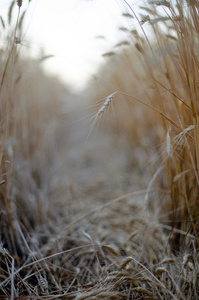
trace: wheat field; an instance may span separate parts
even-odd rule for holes
[[[136,30],[130,26],[118,28],[125,38],[103,55],[107,62],[98,70],[98,80],[89,82],[87,88],[79,94],[73,94],[67,86],[43,70],[41,62],[49,57],[43,57],[39,60],[33,59],[29,54],[23,55],[21,39],[26,11],[23,7],[25,1],[10,1],[10,6],[6,16],[0,16],[0,37],[6,36],[7,44],[0,47],[0,156],[1,162],[0,177],[0,299],[7,299],[193,299],[199,299],[198,217],[199,165],[199,56],[198,52],[199,20],[199,4],[197,0],[157,1],[140,2],[138,15],[129,1],[122,1],[127,10],[121,12],[125,20],[132,20],[138,25]],[[18,12],[17,17],[13,13],[14,7]]]

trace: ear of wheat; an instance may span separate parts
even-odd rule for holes
[[[22,0],[18,0],[16,1],[18,6],[19,6],[19,9],[22,5],[23,0],[22,2]]]
[[[111,104],[114,97],[118,92],[116,91],[114,92],[107,97],[106,100],[98,111],[96,115],[96,118],[100,117],[100,115],[106,112]]]
[[[92,117],[91,128],[89,133],[88,136],[89,137],[92,132],[94,127],[95,127],[96,123],[103,114],[106,113],[112,102],[114,98],[114,96],[119,92],[117,91],[114,92],[108,96],[103,104],[94,116]]]

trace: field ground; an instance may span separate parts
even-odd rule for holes
[[[48,237],[42,246],[41,251],[43,257],[64,251],[71,251],[71,257],[66,256],[68,260],[64,262],[65,272],[70,272],[72,267],[74,273],[72,283],[70,278],[61,279],[64,274],[60,275],[60,291],[65,289],[66,299],[71,297],[77,299],[135,299],[165,299],[171,293],[168,290],[163,297],[160,292],[156,291],[159,280],[150,272],[161,267],[161,262],[168,258],[168,264],[175,261],[172,257],[172,252],[169,246],[169,231],[165,234],[156,214],[147,210],[144,201],[148,184],[151,178],[150,167],[143,149],[138,147],[130,148],[127,137],[120,132],[114,133],[105,126],[88,136],[90,129],[88,119],[83,120],[89,113],[90,104],[84,96],[69,96],[63,107],[59,121],[57,136],[59,147],[56,166],[51,184],[52,192],[49,201],[53,218],[48,220],[48,224],[43,224],[37,233]],[[58,268],[60,268],[60,263],[58,259]],[[152,282],[154,277],[157,282]]]

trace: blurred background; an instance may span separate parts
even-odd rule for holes
[[[122,11],[129,11],[127,6],[122,0],[66,0],[61,0],[57,1],[49,0],[32,0],[29,4],[27,0],[23,2],[22,11],[29,5],[28,14],[25,19],[23,34],[21,38],[22,45],[30,49],[31,54],[35,57],[43,55],[53,55],[53,57],[45,61],[44,66],[47,71],[55,74],[70,85],[73,90],[78,91],[85,87],[86,82],[91,78],[95,79],[95,75],[100,64],[107,60],[101,55],[110,50],[125,33],[117,29],[122,26],[127,26],[127,22],[131,26],[136,24],[135,20],[126,19],[122,17]],[[12,1],[4,0],[0,3],[1,16],[5,16]],[[136,8],[140,1],[130,1],[131,7]],[[16,15],[18,7],[14,7]]]

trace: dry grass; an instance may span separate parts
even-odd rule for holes
[[[22,30],[23,2],[17,1],[19,11],[11,41],[6,49],[1,49],[1,78],[0,101],[1,160],[0,187],[0,297],[6,299],[197,299],[199,294],[198,237],[198,150],[198,39],[199,25],[197,1],[178,2],[157,1],[142,8],[146,13],[140,19],[129,6],[124,18],[135,16],[143,33],[138,34],[134,29],[121,28],[127,35],[127,41],[118,44],[116,49],[127,47],[114,56],[115,49],[104,55],[111,58],[106,67],[99,72],[104,74],[99,87],[94,89],[96,97],[105,99],[91,121],[93,126],[104,117],[108,117],[110,130],[117,131],[116,119],[120,119],[120,129],[129,139],[129,153],[134,152],[135,147],[144,149],[149,162],[153,161],[151,179],[146,188],[116,197],[111,200],[102,195],[103,201],[97,200],[97,190],[90,196],[89,188],[86,195],[77,196],[73,182],[66,185],[61,183],[63,174],[56,175],[57,164],[63,164],[60,148],[63,132],[68,125],[62,128],[57,117],[61,107],[62,85],[54,79],[44,76],[38,63],[30,59],[24,60],[20,59],[18,32]],[[150,25],[154,33],[149,40],[145,32],[145,25]],[[143,173],[139,175],[141,187],[147,172],[142,165]],[[111,107],[115,109],[117,118],[111,118],[108,111]],[[17,4],[12,2],[8,15],[11,19],[13,6]],[[130,167],[132,156],[127,159]]]
[[[50,191],[49,186],[55,163],[57,143],[60,141],[56,136],[57,132],[58,116],[60,112],[61,102],[60,100],[66,88],[54,78],[47,77],[43,72],[41,66],[38,62],[31,59],[22,59],[20,55],[21,46],[16,41],[21,29],[20,19],[24,16],[25,10],[21,16],[22,1],[16,1],[19,8],[15,29],[9,34],[7,46],[1,49],[0,68],[1,83],[0,88],[0,167],[0,226],[1,260],[0,264],[1,272],[1,291],[0,295],[4,298],[8,297],[14,299],[17,293],[14,287],[16,279],[13,274],[18,266],[22,266],[31,252],[27,241],[30,233],[47,220],[50,214],[48,200]],[[15,1],[13,1],[9,9],[7,24],[2,17],[4,27],[4,31],[11,31],[8,24],[11,24],[12,10],[14,9]],[[10,276],[10,280],[11,286],[4,288],[3,281]]]
[[[198,177],[198,78],[198,31],[199,27],[198,18],[198,1],[176,1],[172,3],[163,1],[150,3],[145,7],[141,7],[141,11],[148,13],[139,18],[135,14],[131,6],[127,3],[131,15],[137,18],[141,31],[140,35],[135,30],[125,29],[128,34],[130,47],[120,51],[111,58],[106,69],[101,71],[107,71],[105,80],[101,80],[100,84],[103,88],[103,93],[109,93],[109,89],[116,90],[119,99],[115,105],[115,111],[123,109],[124,113],[120,112],[123,128],[129,135],[129,139],[143,146],[148,153],[148,148],[161,145],[156,154],[164,164],[163,173],[160,177],[160,184],[170,189],[170,195],[162,203],[156,204],[164,211],[168,211],[168,222],[171,222],[173,227],[194,233],[199,246],[197,225],[198,221],[198,203],[197,199],[199,182]],[[152,33],[149,40],[145,32],[150,25]],[[176,244],[180,244],[178,235],[176,239]],[[128,110],[131,120],[127,118]],[[153,166],[161,164],[156,161]],[[141,102],[144,108],[140,106]]]

